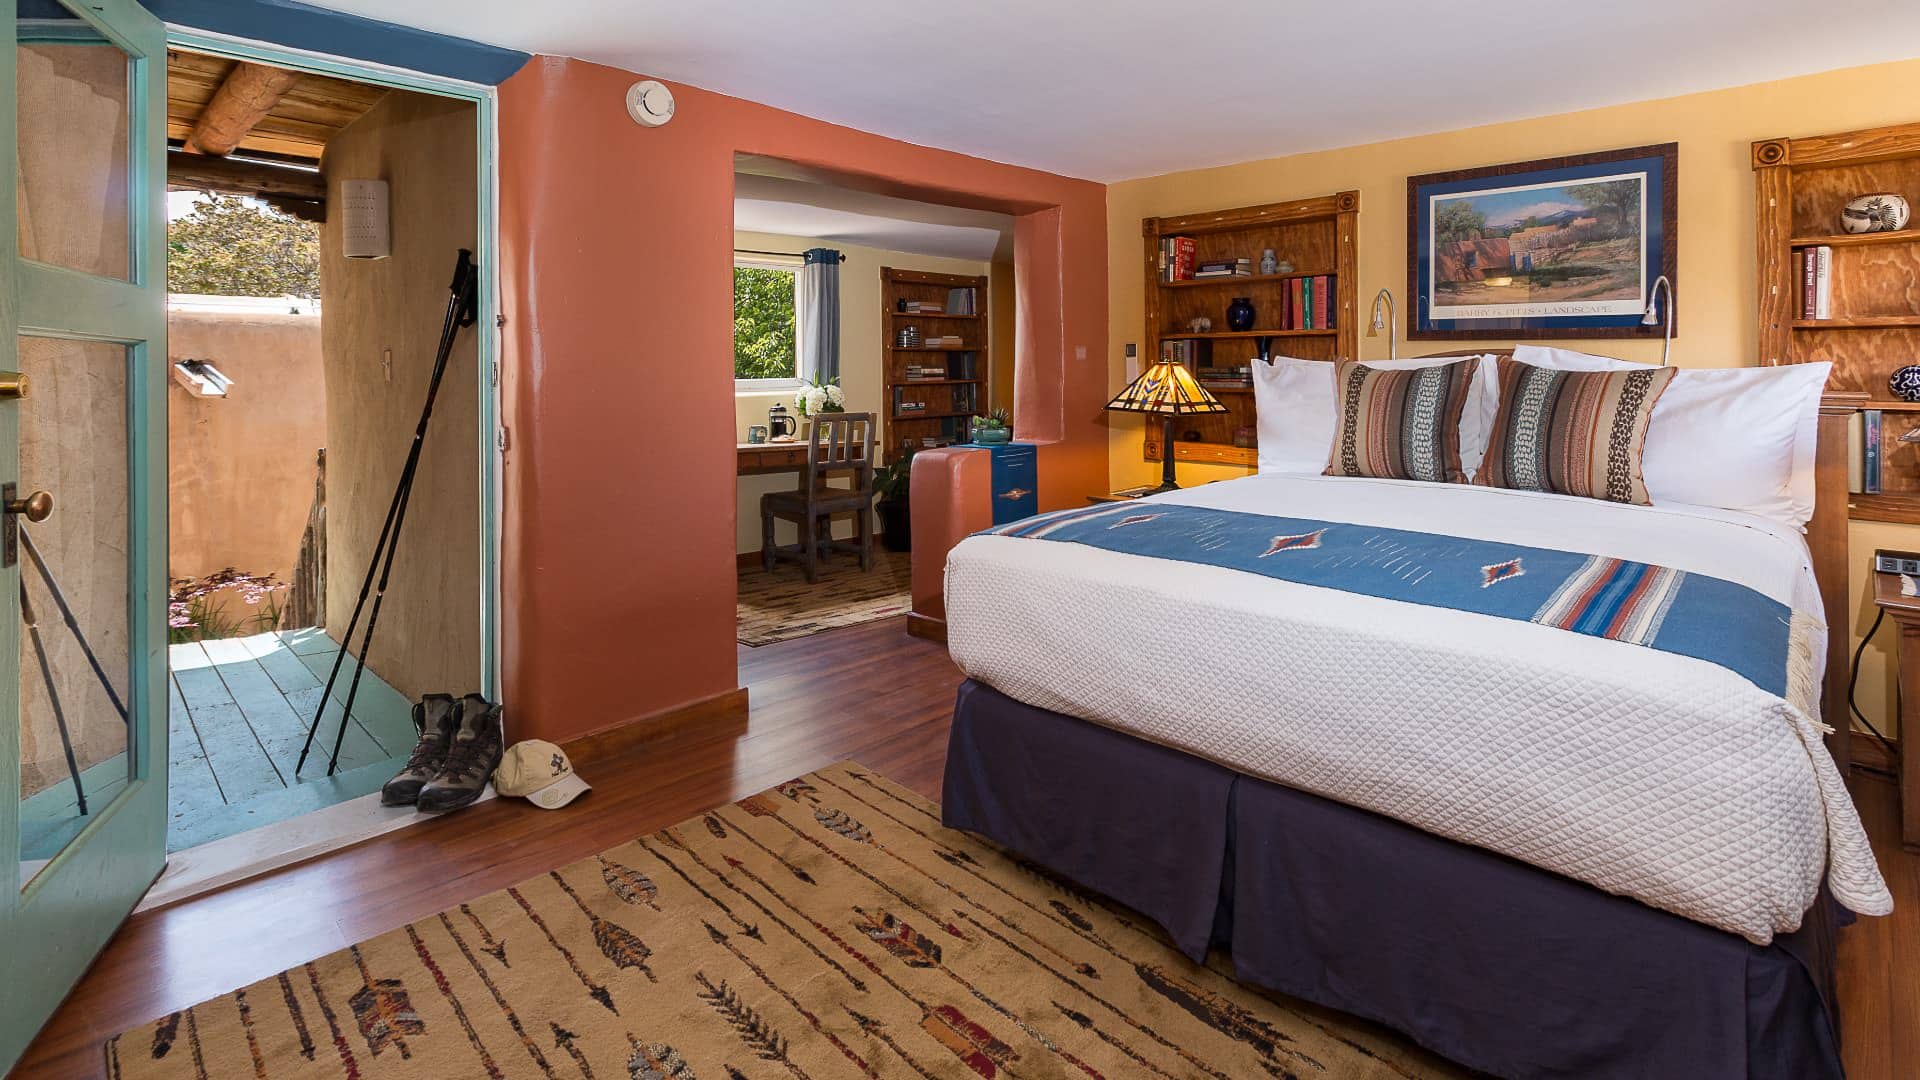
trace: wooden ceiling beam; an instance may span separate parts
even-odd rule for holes
[[[200,190],[256,197],[296,217],[317,222],[325,220],[326,182],[318,172],[298,168],[198,154],[187,151],[171,151],[168,155],[168,182],[170,187]]]
[[[243,61],[236,64],[201,112],[187,141],[188,148],[202,154],[218,157],[232,152],[247,135],[300,79],[299,73]]]

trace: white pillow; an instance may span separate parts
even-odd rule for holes
[[[1820,398],[1832,366],[1828,362],[1769,367],[1680,369],[1653,409],[1641,466],[1650,499],[1655,505],[1679,503],[1725,508],[1771,518],[1802,529],[1813,514],[1815,457]],[[1616,370],[1653,366],[1562,349],[1523,345],[1514,348],[1514,359],[1537,366],[1573,370]]]
[[[1536,367],[1577,371],[1616,370],[1653,367],[1658,365],[1648,364],[1553,347],[1523,344],[1514,346],[1512,356],[1514,360]]]
[[[1265,474],[1319,475],[1326,470],[1336,426],[1336,400],[1333,362],[1276,357],[1269,363],[1251,360],[1257,417],[1258,473]],[[1480,392],[1465,407],[1459,429],[1461,466],[1469,482],[1483,458],[1493,415],[1486,395]],[[1384,361],[1364,360],[1368,367],[1387,370],[1420,368],[1480,357],[1451,356]],[[1481,379],[1493,365],[1482,363],[1477,374]]]
[[[1771,518],[1802,529],[1814,513],[1815,457],[1820,398],[1833,365],[1820,362],[1765,367],[1680,370],[1657,402],[1652,413],[1642,461],[1643,476],[1653,504],[1678,503],[1721,507]]]

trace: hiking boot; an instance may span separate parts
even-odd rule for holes
[[[442,812],[466,806],[478,798],[504,754],[504,733],[501,707],[476,694],[468,694],[457,705],[457,722],[442,770],[418,792],[417,809],[427,812]]]
[[[415,804],[422,787],[441,772],[457,722],[458,712],[455,699],[448,693],[427,694],[412,707],[412,718],[418,739],[402,770],[385,784],[381,791],[381,805],[390,807]]]

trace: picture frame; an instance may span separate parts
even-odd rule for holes
[[[1677,219],[1678,143],[1668,143],[1408,177],[1408,340],[1600,338],[1662,337],[1664,325],[1641,325],[1654,283],[1662,274],[1677,287]],[[1670,294],[1659,298],[1660,314],[1672,320]]]

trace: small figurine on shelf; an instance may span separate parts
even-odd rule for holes
[[[1211,332],[1213,324],[1211,318],[1206,316],[1197,316],[1189,321],[1189,328],[1192,333],[1202,334]]]
[[[1278,267],[1279,263],[1275,250],[1267,247],[1263,252],[1259,265],[1259,271],[1262,275],[1271,276],[1279,273]]]
[[[1841,223],[1843,231],[1850,234],[1900,231],[1908,224],[1910,210],[1907,200],[1900,195],[1891,193],[1879,193],[1859,196],[1849,201],[1841,210]]]

